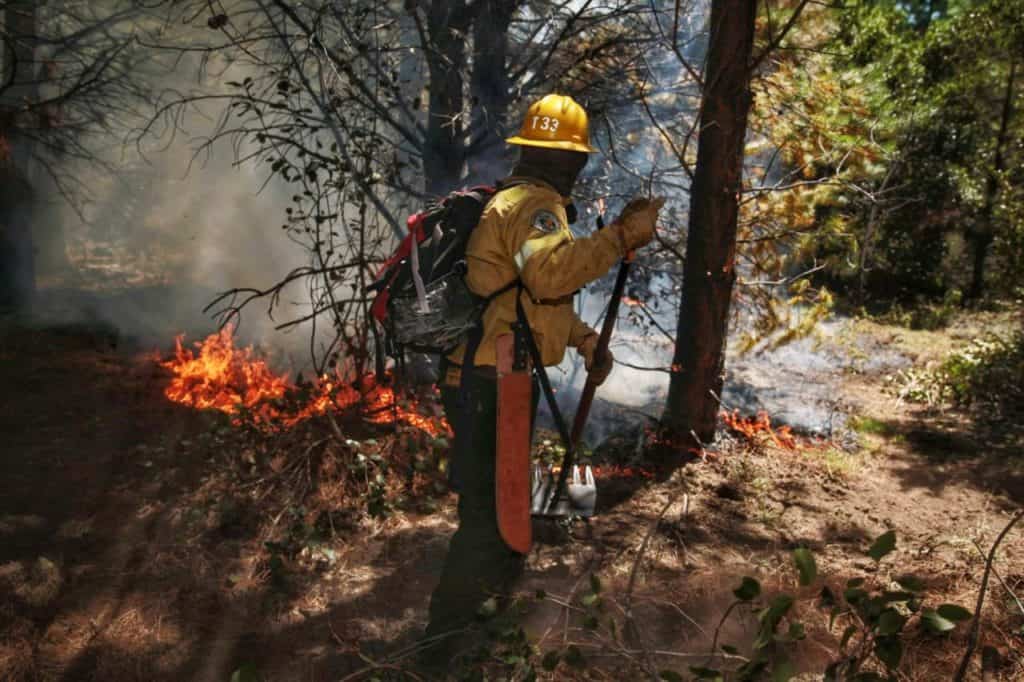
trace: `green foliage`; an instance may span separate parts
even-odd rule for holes
[[[877,562],[896,548],[896,535],[894,531],[890,530],[877,538],[868,551],[868,555]]]
[[[811,13],[799,28],[802,44],[827,46],[828,55],[783,56],[765,79],[770,85],[758,98],[755,125],[778,150],[793,189],[757,198],[759,219],[800,236],[797,249],[779,257],[790,261],[791,272],[814,265],[826,266],[813,281],[861,304],[867,299],[909,302],[944,301],[938,308],[914,305],[905,322],[914,328],[937,328],[947,323],[952,305],[943,296],[957,297],[972,281],[975,249],[988,238],[993,246],[983,274],[998,294],[1014,294],[1024,283],[1024,191],[1020,169],[1024,163],[1024,121],[1017,108],[1002,106],[1011,83],[1018,95],[1024,85],[1024,65],[1017,49],[1024,35],[1024,0],[986,0],[950,8],[933,16],[906,3],[891,1],[846,3],[836,10]]]
[[[793,551],[793,560],[799,574],[799,581],[802,586],[807,586],[813,583],[817,577],[817,566],[812,552],[805,548],[800,548]]]
[[[902,574],[892,582],[903,589],[893,590],[885,583],[873,588],[864,577],[854,577],[847,580],[840,596],[826,583],[814,599],[817,608],[828,615],[828,629],[834,631],[841,627],[834,658],[825,671],[825,681],[850,682],[871,679],[894,679],[903,659],[905,637],[919,627],[932,634],[944,635],[974,616],[962,606],[948,604],[924,608],[925,582],[910,574]],[[758,630],[748,659],[736,669],[729,671],[705,665],[689,669],[697,679],[762,679],[767,675],[774,680],[788,680],[796,674],[791,661],[796,652],[794,648],[806,635],[805,625],[797,616],[801,602],[809,601],[807,597],[785,593],[776,594],[762,599],[760,585],[754,578],[745,577],[733,592],[737,599],[724,614],[719,628],[737,607],[749,606],[758,620]],[[812,585],[818,577],[816,561],[810,549],[800,548],[792,553],[800,586]],[[877,562],[891,554],[897,545],[895,532],[888,531],[874,540],[866,554]],[[735,656],[738,652],[734,647],[721,646],[722,651]],[[713,651],[708,660],[714,660]]]
[[[913,368],[898,372],[893,379],[899,397],[908,401],[932,405],[947,403],[964,408],[975,408],[991,419],[1017,419],[1021,417],[1024,403],[1024,334],[1019,333],[1008,338],[992,334],[972,341],[968,345],[949,354],[937,369],[925,370]]]
[[[747,602],[751,601],[760,595],[761,590],[759,582],[753,578],[744,576],[740,586],[733,590],[733,593],[738,600],[742,602]]]

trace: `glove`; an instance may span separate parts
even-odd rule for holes
[[[589,379],[593,379],[594,383],[599,386],[607,379],[614,366],[614,356],[607,347],[600,358],[595,358],[599,336],[594,332],[586,337],[577,350],[584,359]]]
[[[652,199],[642,198],[636,198],[628,203],[611,227],[618,234],[623,253],[635,250],[644,246],[653,240],[658,214],[665,202],[665,197],[657,197]]]

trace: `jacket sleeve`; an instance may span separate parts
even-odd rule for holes
[[[604,275],[623,256],[623,246],[616,232],[605,229],[584,238],[574,239],[569,229],[564,206],[543,195],[524,199],[520,204],[506,234],[506,249],[513,255],[523,284],[536,300],[551,300],[570,295],[588,283]],[[557,229],[542,229],[544,215],[557,219]]]
[[[568,343],[569,347],[579,348],[585,341],[589,337],[599,335],[596,331],[588,325],[574,312],[573,315],[573,320]]]

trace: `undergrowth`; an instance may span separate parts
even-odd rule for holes
[[[930,406],[949,405],[974,411],[996,419],[1020,419],[1024,414],[1024,331],[1008,336],[990,335],[975,339],[964,347],[949,354],[938,367],[932,369],[912,368],[900,371],[889,379],[891,388],[900,399]]]

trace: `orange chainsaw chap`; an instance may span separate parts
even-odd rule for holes
[[[514,334],[503,334],[496,338],[497,404],[497,424],[496,501],[499,532],[509,548],[523,554],[529,553],[532,544],[530,460],[532,385],[529,361],[520,369],[514,368]]]

